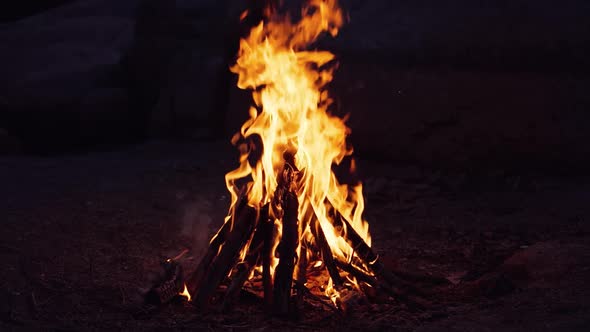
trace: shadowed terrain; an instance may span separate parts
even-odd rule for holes
[[[361,160],[359,164],[367,198],[367,215],[376,252],[382,255],[388,267],[423,273],[444,278],[448,281],[429,297],[433,304],[424,310],[415,310],[391,300],[359,306],[344,318],[325,308],[309,307],[298,322],[274,320],[261,310],[260,301],[244,293],[236,309],[223,315],[202,314],[181,302],[170,304],[146,316],[137,316],[142,304],[141,292],[150,286],[149,275],[159,273],[161,261],[187,248],[192,251],[183,264],[188,271],[194,268],[208,239],[221,224],[229,202],[222,175],[235,166],[235,154],[227,142],[185,144],[153,143],[119,151],[58,158],[3,158],[0,162],[2,233],[2,330],[59,329],[154,330],[180,328],[292,329],[433,330],[585,330],[588,325],[589,232],[587,203],[590,183],[586,178],[567,178],[497,171],[489,173],[448,173],[416,167],[401,167]]]

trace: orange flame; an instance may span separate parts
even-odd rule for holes
[[[189,292],[186,284],[184,284],[184,290],[180,293],[178,294],[186,298],[189,303],[191,301],[191,297],[190,292]]]
[[[324,33],[336,36],[344,21],[343,14],[336,0],[308,0],[302,11],[301,20],[295,23],[288,17],[267,11],[267,20],[254,27],[247,38],[241,40],[237,63],[230,69],[239,76],[238,88],[253,90],[254,106],[249,109],[250,117],[232,140],[236,145],[241,139],[246,140],[259,136],[262,147],[240,142],[240,166],[226,175],[226,185],[232,196],[231,211],[238,200],[237,180],[251,179],[248,200],[249,205],[258,208],[271,201],[277,187],[278,176],[284,164],[283,153],[288,150],[295,153],[295,165],[302,173],[297,194],[300,207],[298,213],[299,221],[308,224],[312,217],[319,221],[334,256],[348,261],[353,258],[354,252],[333,226],[331,207],[335,210],[371,245],[368,225],[362,218],[364,203],[361,185],[351,186],[339,182],[332,170],[333,165],[340,164],[344,158],[352,154],[352,149],[347,145],[346,138],[350,131],[343,119],[329,113],[328,108],[333,102],[324,86],[333,79],[334,55],[326,51],[310,51],[305,49]],[[310,229],[301,230],[301,238],[307,237]],[[275,220],[279,238],[281,233],[279,220]],[[255,152],[258,156],[254,165],[251,159]],[[334,298],[330,281],[331,298]]]

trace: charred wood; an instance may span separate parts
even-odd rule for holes
[[[270,267],[271,269],[273,238],[274,222],[269,217],[269,209],[267,205],[262,209],[258,228],[260,228],[263,238],[263,242],[261,256],[262,264],[264,300],[265,305],[270,308],[272,301],[273,282]]]
[[[345,218],[338,214],[335,220],[336,224],[341,223],[346,230],[344,236],[345,240],[354,250],[355,254],[374,274],[379,286],[386,290],[395,297],[413,307],[419,309],[425,308],[429,303],[425,300],[426,292],[413,283],[404,280],[385,268],[378,256],[372,250],[360,235],[356,231]]]
[[[231,283],[226,292],[224,297],[223,306],[224,309],[229,309],[233,305],[243,286],[255,267],[261,256],[265,236],[264,232],[264,228],[259,226],[255,231],[246,255],[243,261],[237,264],[237,265],[233,274],[232,272]],[[259,220],[258,225],[264,220]]]
[[[232,227],[232,222],[225,222],[221,228],[211,241],[205,254],[199,263],[196,269],[187,279],[187,288],[190,294],[194,294],[200,286],[211,265],[219,253],[220,248],[225,242],[229,234]],[[239,200],[233,211],[233,215],[240,214],[247,205],[247,200],[246,195],[247,191],[245,187],[241,191]]]
[[[182,266],[173,260],[169,260],[163,263],[164,271],[163,279],[148,291],[145,299],[148,304],[162,304],[167,303],[182,292],[183,286],[183,277]]]
[[[307,273],[308,260],[307,259],[307,244],[303,240],[300,247],[300,251],[298,256],[297,267],[297,274],[295,279],[296,283],[305,284]],[[304,294],[303,290],[297,287],[296,288],[296,296],[295,300],[297,307],[298,313],[303,308],[303,304]]]
[[[335,261],[328,243],[320,223],[317,218],[313,218],[313,220],[311,223],[311,230],[315,240],[317,246],[320,251],[322,260],[324,263],[328,271],[333,283],[335,287],[340,287],[343,283],[342,279],[338,271]]]
[[[202,307],[206,307],[209,303],[211,297],[217,288],[228,275],[234,266],[242,249],[246,246],[251,237],[256,225],[257,217],[257,212],[255,208],[246,205],[238,214],[234,214],[231,221],[233,226],[218,254],[213,261],[207,271],[194,296],[194,300],[195,304]]]
[[[285,194],[282,204],[283,215],[281,219],[282,223],[282,236],[277,249],[279,256],[279,263],[275,272],[275,276],[273,294],[273,305],[278,315],[288,315],[291,307],[291,295],[293,276],[296,258],[296,252],[298,241],[298,200],[296,194],[290,191]]]

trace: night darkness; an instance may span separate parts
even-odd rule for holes
[[[223,175],[238,166],[238,149],[229,142],[247,118],[252,92],[239,89],[229,67],[235,63],[240,41],[263,17],[263,8],[275,0],[54,0],[41,2],[25,1],[0,7],[0,261],[0,331],[50,330],[265,330],[523,331],[586,331],[590,329],[590,176],[590,2],[583,0],[481,0],[338,0],[349,19],[336,38],[321,38],[313,47],[335,53],[339,66],[327,88],[334,100],[329,112],[347,119],[358,172],[349,177],[350,159],[334,171],[343,183],[362,181],[373,250],[386,270],[402,278],[390,293],[376,287],[336,308],[310,292],[286,318],[273,315],[248,280],[231,309],[198,308],[178,296],[164,304],[154,304],[146,294],[167,278],[165,260],[186,251],[179,263],[187,275],[195,270],[227,213],[230,202]],[[284,6],[297,9],[304,0],[286,0]],[[249,14],[240,22],[240,13],[247,9]]]

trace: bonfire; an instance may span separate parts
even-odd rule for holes
[[[162,302],[179,293],[200,308],[231,308],[246,283],[252,292],[260,294],[268,308],[278,315],[290,315],[307,294],[313,294],[309,286],[321,283],[322,296],[334,307],[345,311],[348,300],[383,291],[400,298],[407,298],[408,283],[386,269],[372,249],[368,222],[363,219],[364,201],[361,183],[342,183],[333,170],[347,161],[349,173],[355,173],[355,164],[347,138],[350,132],[344,119],[331,113],[332,100],[326,88],[337,66],[334,55],[327,51],[311,50],[312,45],[322,36],[335,37],[346,19],[336,0],[308,0],[297,19],[274,8],[266,8],[264,20],[251,30],[249,35],[241,40],[237,60],[230,70],[238,75],[238,88],[252,90],[253,104],[249,110],[249,118],[231,141],[240,151],[239,166],[224,177],[231,196],[231,204],[225,222],[210,242],[208,250],[193,273],[185,278],[174,258],[168,261],[169,280],[153,289],[152,296]],[[250,14],[244,11],[242,19]]]

